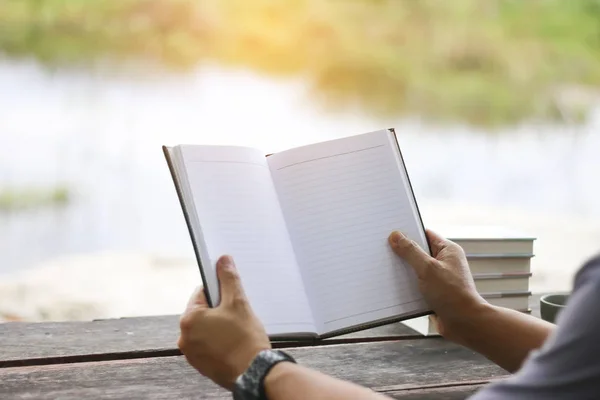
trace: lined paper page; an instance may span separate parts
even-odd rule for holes
[[[314,312],[323,333],[380,319],[427,309],[418,289],[414,271],[393,254],[387,242],[388,235],[395,229],[402,230],[426,249],[426,243],[412,198],[407,188],[404,172],[399,168],[396,145],[388,131],[381,131],[291,150],[269,157],[269,163],[300,267]]]
[[[181,150],[197,214],[210,263],[205,269],[216,280],[215,263],[221,255],[228,254],[234,257],[245,289],[252,306],[270,334],[298,332],[315,332],[314,322],[282,214],[264,155],[256,150],[239,147],[199,146],[182,146]]]

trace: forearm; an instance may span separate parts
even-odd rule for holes
[[[517,311],[485,304],[480,307],[471,315],[463,321],[459,321],[460,326],[455,330],[457,341],[461,344],[485,356],[509,372],[517,371],[531,351],[540,347],[554,329],[554,325],[529,315]]]
[[[292,363],[284,362],[276,365],[267,376],[265,380],[265,385],[267,396],[269,400],[298,400],[310,399],[314,400],[325,399],[329,400],[358,398],[368,400],[384,400],[389,398],[375,392],[371,390],[352,383],[340,380]]]

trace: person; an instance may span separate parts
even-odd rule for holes
[[[396,254],[413,267],[418,277],[421,293],[434,311],[440,335],[480,353],[513,374],[507,379],[491,384],[474,394],[473,400],[536,399],[600,399],[600,310],[600,257],[590,260],[576,275],[574,289],[567,306],[559,316],[557,326],[523,313],[490,305],[477,293],[464,252],[458,245],[427,229],[432,256],[423,251],[418,245],[399,232],[392,232],[389,241]],[[292,362],[281,355],[275,355],[264,329],[248,304],[232,258],[224,255],[217,263],[222,299],[218,308],[208,308],[202,289],[195,292],[180,320],[181,332],[178,345],[190,364],[202,374],[226,389],[233,390],[235,399],[293,400],[298,399],[383,399],[388,398],[369,389],[325,375]]]

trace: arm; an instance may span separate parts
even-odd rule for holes
[[[541,347],[553,329],[554,325],[529,315],[513,310],[494,306],[487,304],[482,306],[470,316],[454,327],[457,342],[483,355],[503,368],[510,372],[517,372],[530,352]]]
[[[555,331],[542,347],[534,352],[520,370],[509,378],[493,384],[478,392],[473,399],[483,400],[508,399],[522,400],[537,399],[597,399],[600,392],[600,342],[597,337],[600,330],[600,319],[596,318],[598,305],[600,301],[600,257],[585,265],[577,274],[574,287],[565,309],[561,311]]]
[[[233,389],[237,377],[246,371],[259,352],[270,349],[271,345],[263,327],[253,312],[243,291],[239,277],[231,258],[226,256],[221,258],[217,264],[217,272],[220,284],[221,302],[217,308],[209,308],[203,290],[198,290],[192,297],[180,321],[181,331],[178,345],[190,364],[202,374],[221,386],[229,390]],[[387,398],[363,387],[328,376],[290,362],[280,362],[273,367],[265,377],[264,386],[269,400],[332,399],[350,399],[381,400]]]
[[[518,370],[531,350],[540,348],[553,329],[554,325],[519,312],[490,305],[478,294],[464,252],[460,246],[428,230],[427,234],[433,257],[424,252],[419,246],[398,232],[394,232],[389,239],[394,251],[415,269],[423,295],[436,314],[436,320],[440,334],[447,338],[482,354],[503,368],[511,372]]]
[[[265,382],[266,393],[269,400],[302,400],[306,399],[321,400],[338,400],[354,399],[377,400],[384,400],[389,398],[364,387],[359,386],[352,383],[340,380],[292,363],[280,363],[274,367],[272,371],[267,375]]]

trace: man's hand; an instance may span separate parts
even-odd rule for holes
[[[433,256],[432,258],[415,243],[398,232],[393,232],[388,239],[395,252],[414,268],[419,280],[420,289],[425,299],[436,314],[438,332],[447,338],[482,354],[507,370],[513,372],[519,369],[531,350],[539,348],[553,330],[553,325],[518,311],[493,306],[488,303],[477,293],[464,252],[460,246],[428,230],[427,235]]]
[[[414,242],[399,232],[394,232],[389,236],[389,241],[395,253],[413,267],[418,277],[420,289],[425,299],[436,314],[435,318],[439,333],[445,337],[460,343],[462,341],[460,331],[464,321],[469,318],[483,305],[487,304],[477,291],[463,249],[455,243],[445,239],[431,231],[426,230],[427,236],[433,256],[432,258]]]
[[[245,371],[259,352],[266,349],[270,349],[271,345],[263,326],[251,309],[244,292],[232,258],[228,256],[222,256],[217,263],[217,272],[220,284],[221,302],[217,308],[209,308],[202,288],[198,289],[191,298],[185,311],[180,320],[181,334],[178,342],[178,346],[191,365],[196,368],[199,372],[224,388],[231,390],[237,377]]]

